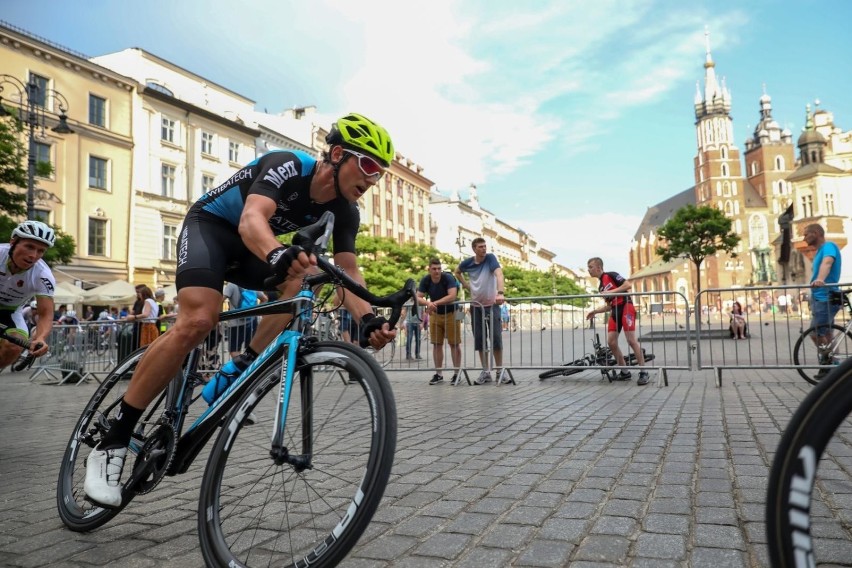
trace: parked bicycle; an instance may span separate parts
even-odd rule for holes
[[[599,334],[595,333],[592,340],[593,352],[586,354],[581,358],[564,364],[560,367],[548,370],[538,374],[541,380],[562,376],[569,376],[584,371],[588,367],[603,367],[616,365],[616,359],[609,347],[601,342]],[[602,379],[606,378],[611,382],[619,380],[619,371],[614,369],[600,369]],[[631,352],[625,356],[625,362],[630,366],[636,366],[638,362],[635,353]],[[643,347],[642,350],[645,362],[651,362],[655,357],[653,353],[647,353]]]
[[[797,367],[797,372],[807,381],[812,384],[817,384],[831,368],[852,356],[852,319],[844,326],[834,324],[830,326],[832,337],[831,341],[824,345],[819,345],[815,342],[816,334],[816,327],[811,327],[802,332],[794,347],[793,359]],[[847,290],[840,293],[838,301],[842,302],[845,310],[852,316],[852,304],[849,297],[852,292]]]
[[[118,365],[100,385],[74,428],[61,464],[57,490],[58,511],[64,523],[74,531],[89,531],[108,522],[137,496],[152,491],[164,477],[185,473],[215,431],[219,432],[204,470],[198,508],[198,529],[204,562],[214,566],[244,566],[252,562],[266,565],[335,566],[355,544],[375,513],[389,478],[396,443],[396,411],[393,394],[384,371],[359,346],[335,341],[321,341],[312,336],[315,287],[325,284],[341,287],[376,306],[390,307],[393,327],[405,302],[414,296],[414,282],[410,279],[402,290],[385,297],[376,297],[331,263],[324,254],[333,228],[333,214],[327,213],[314,225],[300,230],[292,241],[317,255],[318,274],[306,277],[298,296],[219,314],[222,321],[287,312],[295,316],[289,325],[211,406],[196,403],[203,380],[196,370],[203,344],[188,355],[181,370],[162,395],[145,410],[131,440],[130,474],[123,485],[123,501],[118,509],[106,509],[85,500],[83,488],[86,449],[95,447],[114,419],[121,398],[145,348],[139,350]]]
[[[833,370],[808,394],[792,417],[781,438],[770,470],[765,511],[768,543],[771,566],[781,568],[793,567],[802,568],[818,565],[819,537],[830,536],[846,540],[850,538],[849,512],[850,508],[848,498],[852,477],[846,444],[832,445],[832,439],[843,438],[847,443],[852,429],[849,418],[852,413],[852,359],[848,359]],[[825,560],[846,564],[849,560],[848,554],[834,550],[824,550],[826,554],[835,553]]]

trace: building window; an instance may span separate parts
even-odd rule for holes
[[[785,168],[785,162],[782,156],[776,156],[775,161],[775,170],[778,171],[783,171]]]
[[[162,164],[161,175],[161,195],[165,197],[174,197],[175,179],[176,169],[174,165]]]
[[[45,163],[52,164],[51,155],[51,145],[39,142],[34,143],[36,163]],[[42,177],[51,177],[49,176],[39,176]]]
[[[175,131],[176,125],[175,121],[166,117],[162,117],[161,136],[161,140],[166,141],[170,143],[174,143],[175,137]]]
[[[239,142],[229,141],[229,162],[239,163]]]
[[[833,193],[825,193],[825,215],[835,215],[835,201]]]
[[[724,163],[722,164],[721,165],[721,176],[724,177],[728,177],[729,175],[729,171],[728,164]]]
[[[107,176],[108,160],[94,156],[90,156],[89,161],[89,186],[92,188],[107,190]]]
[[[101,127],[106,127],[106,99],[90,94],[89,99],[89,123]]]
[[[42,221],[48,224],[53,224],[49,222],[51,210],[48,210],[35,208],[35,219]]]
[[[215,188],[215,180],[214,176],[208,175],[202,175],[201,185],[202,187],[202,193],[207,193]]]
[[[90,218],[88,232],[88,254],[91,256],[107,256],[106,246],[107,238],[107,220]]]
[[[721,157],[724,161],[728,159],[728,151],[727,147],[723,145],[720,150],[721,150]]]
[[[807,218],[813,216],[813,197],[809,195],[805,195],[801,197],[802,217]]]
[[[758,173],[757,166],[758,165],[756,161],[750,164],[751,174],[753,176],[757,174]]]
[[[178,232],[178,226],[171,224],[163,224],[163,243],[162,260],[172,261],[176,259],[177,238]]]
[[[213,135],[212,133],[201,131],[201,150],[202,154],[213,155]]]
[[[36,88],[34,92],[29,93],[30,100],[34,102],[38,106],[44,108],[46,104],[46,97],[49,81],[47,78],[30,72],[30,82],[35,84]]]

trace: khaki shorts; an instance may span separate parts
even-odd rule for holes
[[[455,319],[455,313],[451,311],[445,314],[441,314],[435,313],[430,315],[429,328],[431,343],[437,345],[443,344],[445,338],[450,345],[457,345],[461,343],[461,322]]]

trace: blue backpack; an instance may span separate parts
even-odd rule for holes
[[[256,306],[258,301],[258,297],[256,292],[248,289],[240,288],[241,296],[239,304],[239,308],[243,308]]]

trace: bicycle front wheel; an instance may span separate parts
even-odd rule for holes
[[[374,359],[355,345],[336,342],[318,342],[298,357],[284,429],[286,447],[278,452],[278,459],[271,456],[271,438],[276,418],[280,420],[279,387],[283,361],[259,373],[226,421],[211,452],[203,479],[198,517],[202,552],[207,565],[334,566],[350,551],[368,525],[380,501],[389,478],[396,442],[396,413],[393,395],[385,374]]]
[[[820,374],[820,369],[816,367],[821,364],[830,364],[831,362],[822,362],[815,342],[816,334],[815,328],[812,327],[803,332],[795,344],[793,357],[794,363],[798,366],[797,371],[805,380],[812,384],[818,384],[825,373]],[[840,362],[852,357],[852,333],[848,333],[845,328],[838,325],[831,325],[831,331],[835,347],[832,351],[832,362]],[[800,366],[814,366],[813,368],[804,368]]]
[[[569,376],[580,372],[584,370],[582,367],[588,366],[588,362],[584,359],[578,359],[571,363],[567,363],[561,367],[548,370],[539,374],[539,379],[542,380],[562,376]]]
[[[770,565],[781,568],[816,565],[817,560],[845,565],[849,559],[848,543],[852,538],[849,522],[848,498],[852,484],[852,471],[849,466],[848,445],[852,436],[852,422],[848,419],[852,409],[852,360],[846,362],[822,381],[809,393],[791,419],[778,446],[770,472],[767,493],[766,520]],[[825,476],[817,476],[820,460]]]

